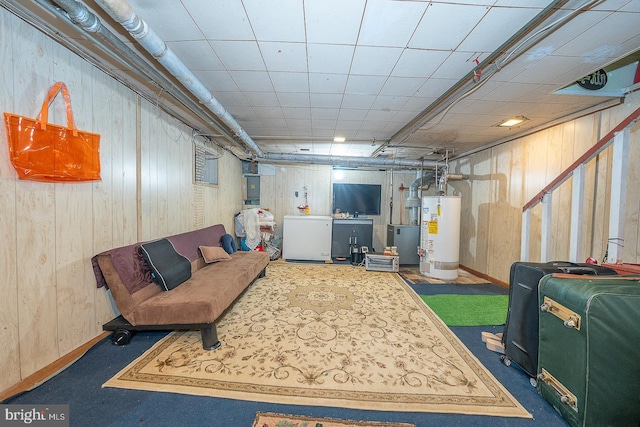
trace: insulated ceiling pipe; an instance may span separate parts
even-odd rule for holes
[[[249,147],[256,156],[260,158],[264,154],[260,148],[230,114],[175,54],[145,21],[138,17],[128,3],[124,0],[96,0],[97,4],[126,29],[132,37],[175,77],[210,110],[226,124],[245,145]]]
[[[256,160],[266,163],[304,163],[319,164],[348,167],[364,167],[384,169],[397,168],[403,169],[436,168],[438,165],[438,161],[428,160],[415,160],[388,158],[355,157],[347,156],[329,156],[296,154],[273,153],[268,153]]]
[[[202,109],[200,105],[192,100],[182,91],[176,89],[175,85],[152,67],[108,29],[102,23],[98,17],[82,4],[74,0],[53,0],[63,11],[67,13],[69,18],[84,30],[89,38],[111,57],[117,60],[143,78],[153,81],[163,90],[184,106],[195,113],[233,144],[239,147],[242,146],[234,140],[233,136],[218,123],[218,118]],[[67,17],[46,0],[36,0],[40,6],[61,17]]]
[[[516,33],[466,75],[446,92],[380,146],[371,156],[378,156],[388,145],[400,144],[421,127],[441,114],[445,114],[452,104],[482,83],[525,52],[530,47],[545,37],[548,33],[570,19],[583,9],[590,7],[601,0],[589,0],[568,14],[538,31],[533,31],[570,0],[556,0],[551,3]],[[482,71],[478,78],[478,70]]]

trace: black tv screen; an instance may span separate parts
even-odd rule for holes
[[[359,215],[380,215],[381,207],[381,185],[372,184],[333,183],[333,212],[336,213],[338,209],[343,213],[348,213],[353,216],[357,213]]]

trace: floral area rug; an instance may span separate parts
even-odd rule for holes
[[[203,351],[199,331],[179,331],[171,333],[107,382],[104,386],[180,393],[265,402],[389,411],[438,412],[532,418],[529,414],[471,353],[407,284],[395,273],[366,271],[361,267],[345,265],[299,264],[276,261],[268,265],[266,277],[255,281],[218,322],[218,335],[223,346],[213,351]]]
[[[416,427],[415,424],[382,422],[345,420],[329,418],[308,417],[306,416],[259,412],[254,420],[253,427]]]

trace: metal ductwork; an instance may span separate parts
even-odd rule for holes
[[[425,173],[410,184],[409,189],[409,194],[403,205],[409,209],[409,224],[414,225],[419,225],[420,194],[418,193],[418,189],[426,185],[431,186],[434,182],[438,184],[437,194],[444,195],[446,192],[446,185],[449,180],[468,180],[470,175],[462,174],[448,174],[445,166],[440,169],[436,169]],[[438,176],[438,172],[440,172],[440,176]]]
[[[134,39],[176,78],[211,111],[222,120],[246,146],[250,148],[256,156],[260,158],[264,154],[260,148],[230,114],[209,91],[204,85],[185,65],[145,21],[138,17],[128,3],[123,0],[96,0],[97,4],[115,20],[125,28]]]
[[[304,163],[330,165],[348,167],[364,167],[386,169],[396,168],[403,169],[438,168],[438,161],[430,160],[414,160],[391,158],[354,157],[348,156],[328,156],[278,153],[268,153],[258,160],[264,163]]]
[[[178,102],[204,120],[236,147],[243,149],[242,145],[235,140],[233,135],[220,124],[220,119],[213,114],[204,110],[201,105],[193,100],[182,90],[151,66],[101,23],[103,22],[84,5],[74,0],[53,0],[67,15],[53,6],[48,0],[35,0],[39,5],[53,14],[70,19],[85,31],[85,35],[103,51],[107,52],[109,56],[118,60],[125,66],[130,69],[143,79],[153,81],[163,91],[170,95]]]

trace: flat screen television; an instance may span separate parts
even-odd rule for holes
[[[333,183],[333,212],[336,213],[338,209],[343,213],[348,213],[351,215],[380,215],[381,209],[381,185],[377,184],[363,184],[341,183]]]

